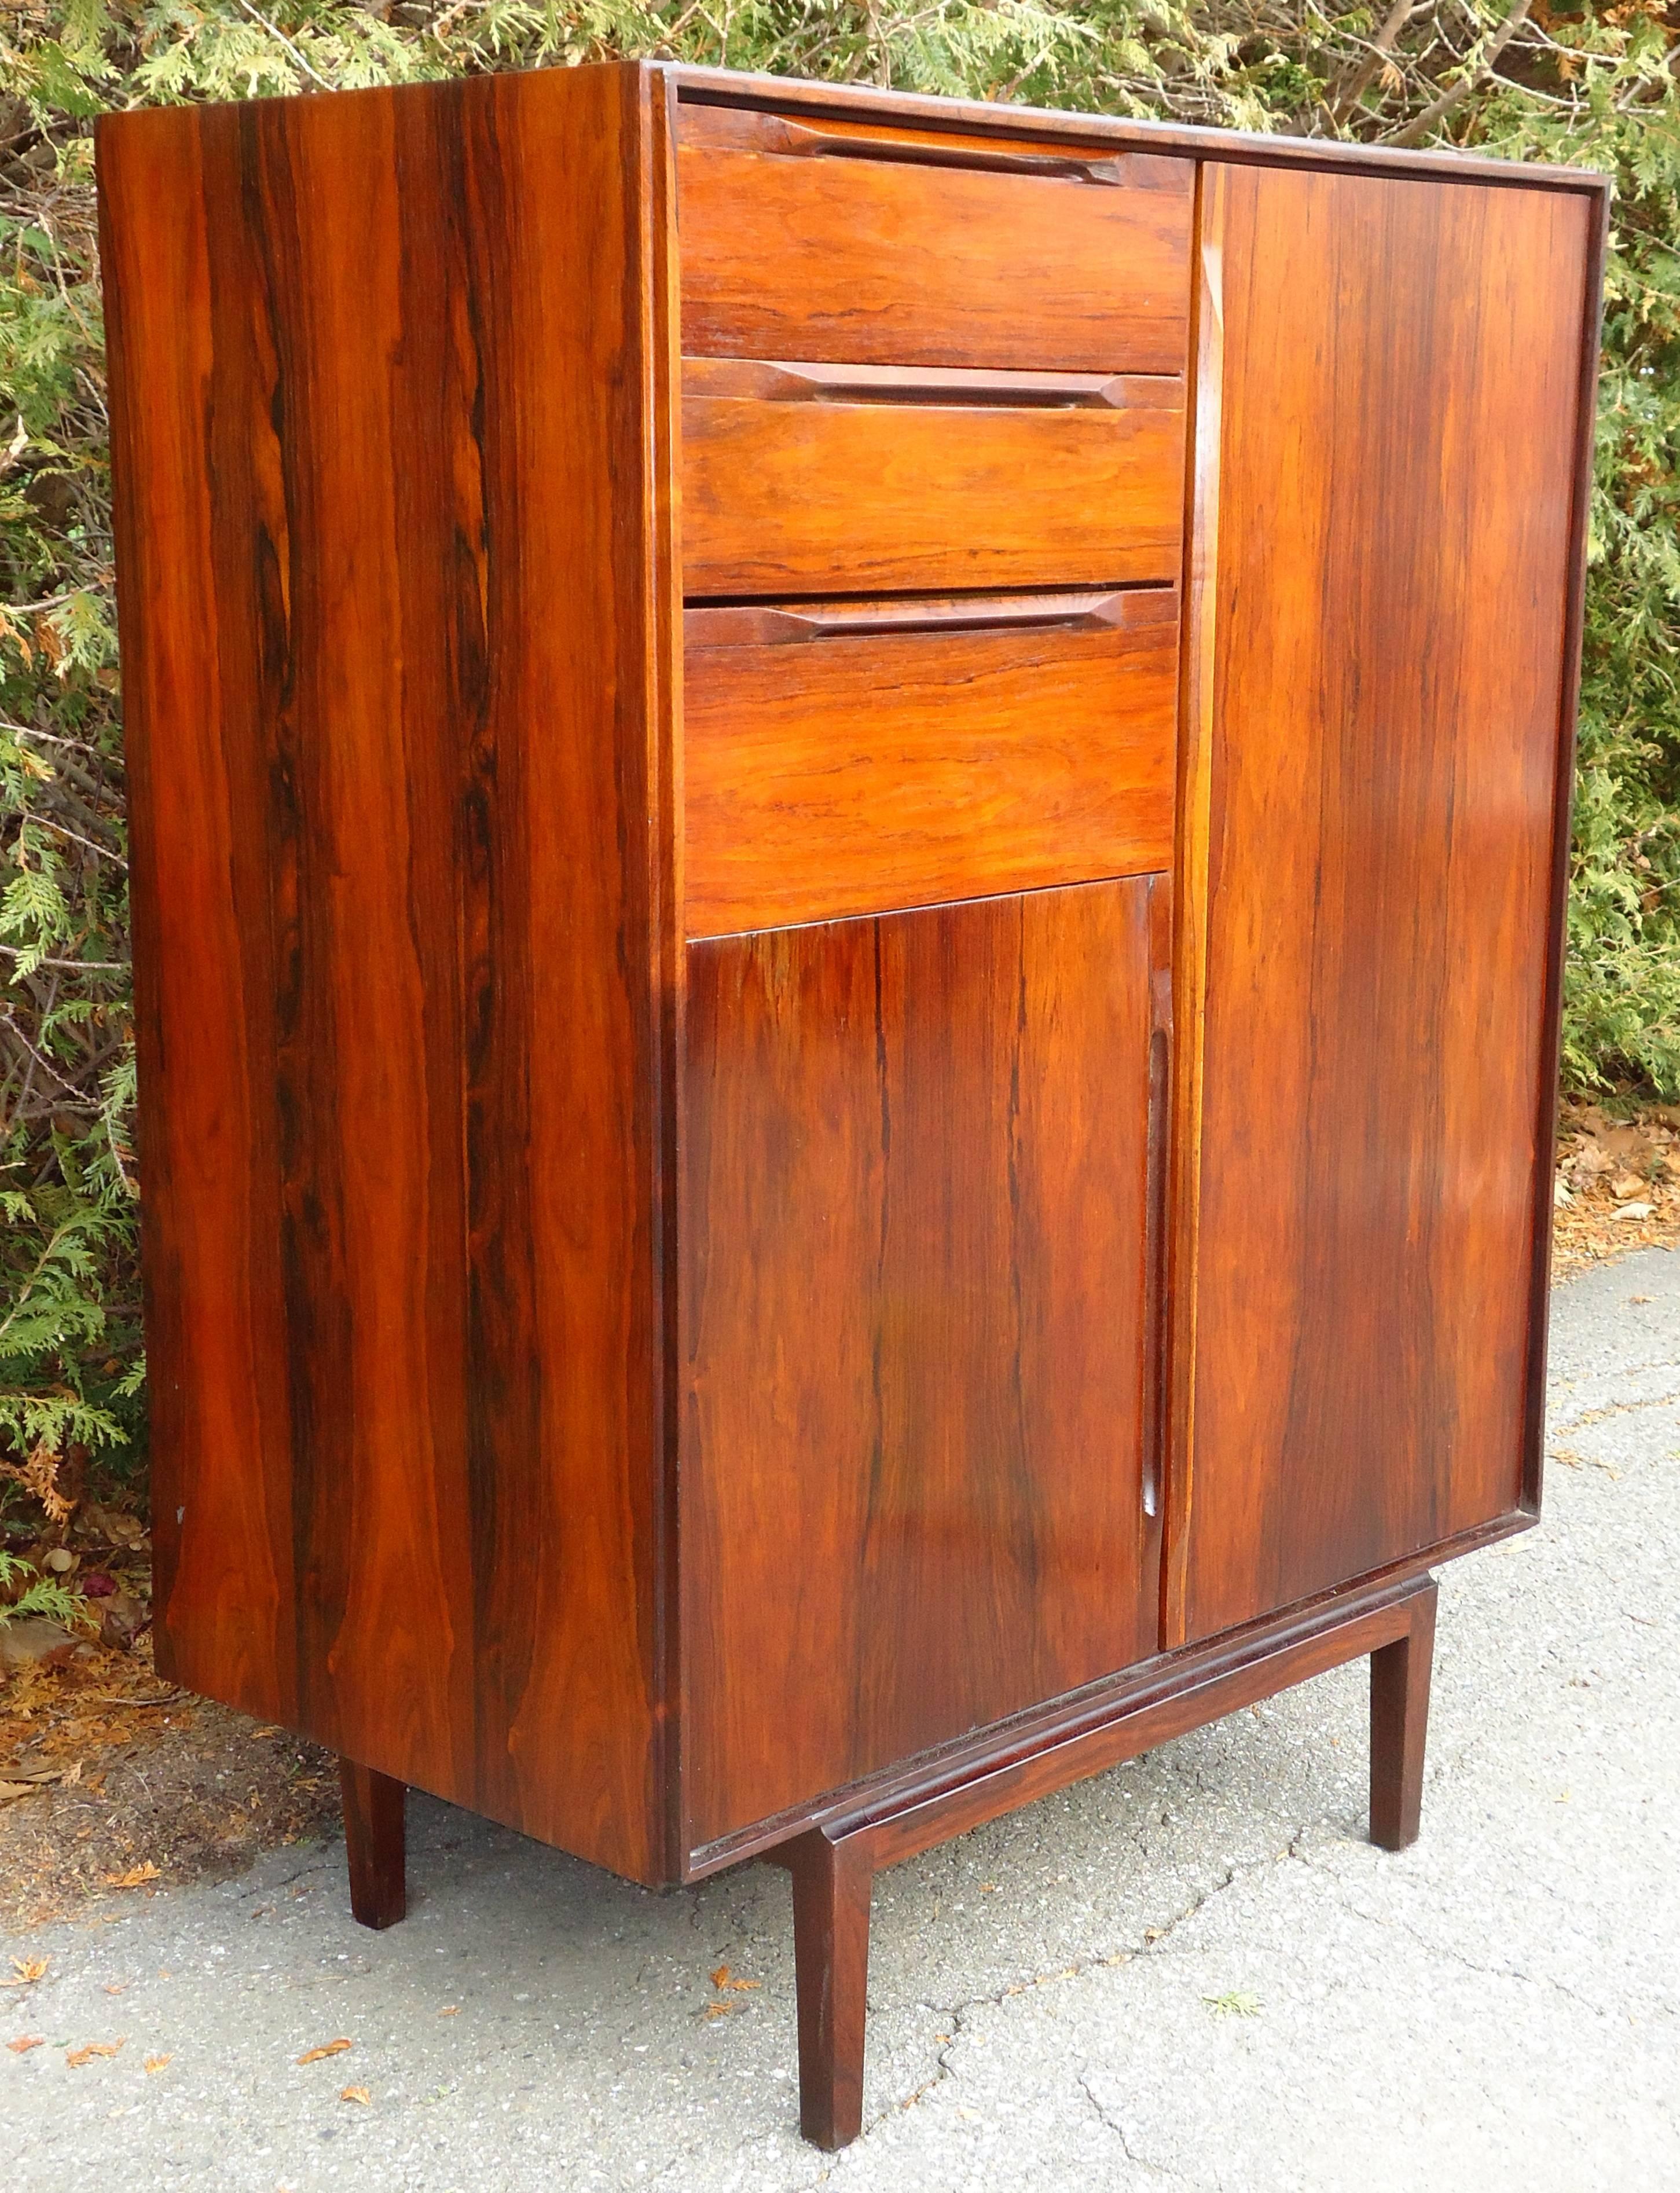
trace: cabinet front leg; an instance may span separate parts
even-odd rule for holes
[[[833,1841],[817,1829],[806,1834],[780,1853],[793,1875],[801,2130],[806,2140],[828,2151],[844,2147],[858,2135],[862,2120],[869,1920],[874,1865],[866,1834]]]
[[[1371,1654],[1370,1835],[1373,1843],[1394,1852],[1415,1841],[1419,1832],[1437,1592],[1432,1577],[1410,1600],[1410,1625],[1407,1634]]]
[[[355,1920],[371,1929],[385,1929],[401,1921],[405,1914],[405,1784],[341,1755],[340,1766],[352,1909]]]

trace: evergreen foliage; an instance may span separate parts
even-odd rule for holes
[[[138,1467],[143,1365],[137,1298],[122,757],[107,504],[106,427],[91,183],[91,117],[106,106],[259,96],[635,54],[1216,125],[1402,145],[1443,144],[1596,167],[1616,180],[1591,559],[1567,1000],[1566,1073],[1574,1085],[1680,1093],[1680,551],[1676,537],[1680,419],[1680,12],[1643,0],[1560,9],[1547,0],[12,0],[0,22],[0,1466],[19,1516],[58,1515],[92,1452],[119,1473]]]

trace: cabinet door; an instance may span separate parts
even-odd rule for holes
[[[1204,376],[1217,371],[1222,265],[1224,346],[1218,480],[1205,473],[1198,556],[1214,558],[1190,644],[1207,667],[1191,777],[1203,771],[1205,845],[1184,884],[1207,908],[1197,1210],[1192,1166],[1185,1198],[1196,1245],[1177,1330],[1194,1332],[1185,1481],[1176,1482],[1168,1635],[1205,1636],[1515,1516],[1531,1502],[1543,1329],[1559,837],[1564,823],[1574,507],[1593,201],[1558,191],[1227,168],[1211,171],[1204,206]]]
[[[1158,1550],[1145,1501],[1149,1449],[1150,1127],[1164,1065],[1167,882],[1141,878],[697,942],[689,948],[685,1171],[685,1417],[680,1475],[686,1802],[691,1848],[1147,1656],[1158,1642]]]

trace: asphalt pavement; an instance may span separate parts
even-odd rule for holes
[[[780,2193],[828,2184],[850,2193],[1207,2189],[1212,2193],[1680,2192],[1680,1256],[1650,1250],[1562,1286],[1554,1297],[1551,1452],[1541,1528],[1443,1570],[1422,1841],[1396,1858],[1364,1841],[1364,1664],[1329,1675],[881,1876],[875,1893],[864,2138],[832,2158],[797,2138],[791,1927],[786,1875],[754,1865],[691,1891],[656,1896],[424,1798],[410,1800],[410,1917],[381,1937],[350,1921],[341,1845],[285,1849],[232,1882],[127,1897],[84,1918],[0,1942],[0,1959],[48,1960],[44,1978],[0,1994],[0,2042],[38,2035],[44,2046],[0,2055],[0,2125],[7,2193],[84,2185],[242,2193],[517,2193],[578,2187]]]

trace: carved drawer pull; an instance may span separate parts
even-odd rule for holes
[[[704,111],[705,119],[687,123],[688,141],[727,146],[772,157],[845,158],[886,161],[1084,182],[1112,187],[1138,183],[1137,156],[1083,157],[1073,152],[1031,151],[1003,144],[994,147],[968,140],[943,141],[930,133],[903,138],[806,124],[781,116],[737,109]]]
[[[687,609],[684,621],[685,645],[688,650],[736,646],[799,644],[827,639],[1041,628],[1092,630],[1173,622],[1177,613],[1176,591],[1168,587],[1038,593],[783,605],[759,604]]]
[[[1042,371],[690,357],[682,362],[685,398],[781,403],[916,404],[1130,410],[1182,409],[1183,383],[1177,376],[1058,371]]]

